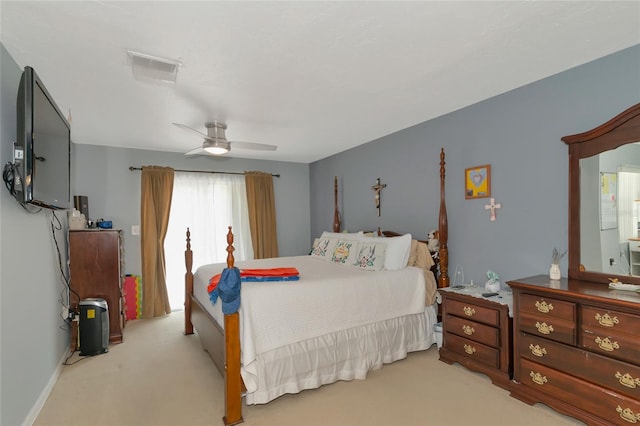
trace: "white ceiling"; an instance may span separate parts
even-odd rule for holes
[[[227,139],[278,145],[277,152],[232,150],[231,156],[309,163],[620,50],[640,43],[640,1],[525,1],[355,2],[298,1],[223,2],[211,1],[118,2],[96,1],[70,2],[50,1],[38,2],[0,1],[1,41],[20,67],[33,66],[64,113],[71,111],[73,139],[75,143],[185,152],[202,144],[200,137],[171,125],[176,121],[205,132],[204,123],[215,119],[228,123]],[[135,80],[127,61],[127,49],[181,61],[176,84],[171,86]]]

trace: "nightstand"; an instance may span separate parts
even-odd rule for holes
[[[513,352],[512,345],[512,319],[510,313],[510,306],[512,306],[512,297],[510,292],[502,290],[495,296],[487,298],[481,295],[487,291],[482,287],[465,287],[461,289],[443,288],[438,289],[442,299],[443,337],[443,346],[440,350],[440,360],[449,364],[457,362],[469,369],[488,375],[494,384],[508,390],[512,377]]]

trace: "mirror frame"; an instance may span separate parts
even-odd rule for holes
[[[615,275],[592,271],[585,271],[580,261],[580,159],[587,158],[632,142],[640,142],[640,102],[624,111],[605,123],[589,131],[583,133],[562,137],[561,140],[567,144],[569,149],[569,206],[568,210],[569,220],[568,274],[569,278],[586,280],[604,283],[608,283],[611,278],[616,278],[626,283],[640,284],[640,278],[628,275]]]

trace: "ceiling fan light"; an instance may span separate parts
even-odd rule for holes
[[[229,142],[225,141],[215,141],[205,140],[203,147],[204,150],[214,155],[221,155],[225,154],[230,151],[230,147]]]

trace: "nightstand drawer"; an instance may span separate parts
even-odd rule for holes
[[[520,308],[523,311],[537,314],[540,318],[547,317],[559,318],[568,321],[576,321],[576,305],[573,303],[550,298],[526,294],[519,294]]]
[[[445,318],[444,322],[446,331],[460,336],[469,339],[497,348],[500,344],[499,331],[497,328],[448,314]]]
[[[447,349],[464,356],[471,358],[495,368],[500,368],[500,360],[499,351],[496,349],[471,340],[456,335],[445,331],[445,342]]]
[[[473,304],[451,299],[446,299],[446,313],[469,319],[486,324],[496,326],[500,326],[499,313],[497,310]]]

